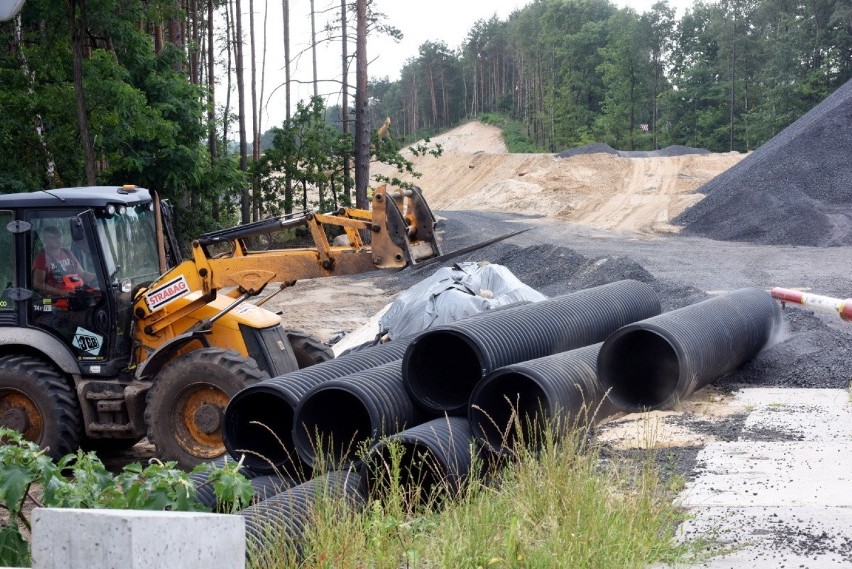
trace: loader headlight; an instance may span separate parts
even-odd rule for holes
[[[115,215],[116,211],[116,207],[112,204],[108,204],[105,208],[105,212],[107,216],[111,217],[111,216]]]

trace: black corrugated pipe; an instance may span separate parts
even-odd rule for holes
[[[283,472],[297,477],[302,476],[304,470],[296,453],[292,438],[294,413],[300,399],[310,390],[321,383],[400,359],[408,345],[410,338],[403,338],[392,342],[359,351],[247,387],[236,394],[225,409],[223,432],[224,444],[229,454],[234,457],[245,456],[244,464],[253,470],[262,473]]]
[[[322,383],[304,395],[296,409],[294,418],[293,439],[297,453],[306,464],[314,466],[319,456],[330,467],[340,468],[356,460],[358,452],[364,450],[364,443],[371,444],[381,437],[395,433],[424,421],[435,415],[428,416],[413,402],[402,384],[401,361],[397,361]]]
[[[611,332],[628,323],[659,314],[660,302],[650,285],[631,280],[624,280],[527,305],[490,313],[481,313],[472,318],[434,328],[416,337],[409,346],[403,359],[403,376],[405,384],[415,401],[426,409],[453,414],[465,414],[470,394],[478,381],[493,370],[505,365],[542,357],[603,341]]]
[[[627,411],[670,408],[696,390],[738,367],[758,353],[770,340],[779,327],[781,320],[780,308],[767,292],[753,287],[721,295],[668,313],[623,327],[612,334],[604,343],[598,356],[598,372],[601,385],[615,404]]]
[[[296,486],[298,482],[288,477],[284,477],[273,474],[274,475],[264,475],[253,478],[249,481],[254,491],[254,495],[252,499],[252,503],[258,503]]]
[[[317,505],[328,499],[342,503],[343,507],[357,512],[366,502],[359,475],[353,471],[334,471],[308,481],[242,510],[238,513],[245,519],[247,556],[258,561],[257,565],[263,565],[265,561],[280,561],[279,552],[283,544],[290,544],[297,556],[302,552],[304,535],[308,525],[313,518]]]
[[[478,441],[491,452],[510,456],[519,444],[535,447],[543,442],[544,429],[554,429],[557,436],[574,427],[581,428],[612,414],[615,409],[599,386],[597,379],[597,358],[601,343],[499,368],[478,383],[470,397],[468,414],[472,430]]]
[[[374,444],[368,451],[361,469],[362,483],[368,496],[381,498],[388,490],[389,484],[396,482],[415,501],[428,504],[434,499],[447,493],[456,495],[470,474],[474,459],[479,449],[475,442],[467,419],[460,417],[441,417],[400,432]]]

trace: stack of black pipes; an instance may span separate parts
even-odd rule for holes
[[[665,407],[742,364],[766,345],[780,320],[778,307],[768,294],[758,289],[744,289],[661,315],[659,299],[651,286],[628,279],[535,303],[479,314],[471,318],[427,330],[417,336],[358,352],[243,389],[230,403],[225,413],[224,436],[227,450],[253,472],[277,472],[297,478],[309,477],[314,468],[327,473],[332,467],[348,474],[325,475],[322,488],[340,479],[352,504],[364,504],[368,496],[378,496],[388,480],[390,460],[397,460],[401,486],[415,488],[428,500],[435,491],[451,492],[460,488],[479,455],[511,456],[518,444],[534,445],[537,431],[556,426],[562,429],[590,424],[616,412]],[[275,507],[256,506],[245,510],[250,548],[264,548],[264,520],[300,539],[301,528],[283,523],[282,518],[296,514],[281,505],[296,502],[300,512],[316,493],[296,486],[276,497]]]

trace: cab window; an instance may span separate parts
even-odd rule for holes
[[[14,287],[16,282],[15,265],[15,235],[6,229],[7,225],[14,219],[14,214],[10,211],[0,211],[0,311],[8,311],[15,310],[17,303],[9,298],[8,289]]]

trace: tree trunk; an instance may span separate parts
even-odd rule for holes
[[[348,70],[349,66],[348,49],[347,4],[347,0],[341,0],[341,34],[342,38],[341,53],[342,70],[341,113],[341,121],[342,131],[345,137],[350,131],[349,125],[348,92],[349,87],[348,80]],[[351,161],[348,153],[343,155],[343,179],[344,193],[348,203],[351,199]]]
[[[317,55],[316,48],[317,47],[315,28],[315,0],[310,0],[311,39],[312,64],[313,68],[313,96],[318,97]]]
[[[370,133],[367,85],[368,70],[366,37],[367,33],[367,0],[357,0],[356,87],[356,121],[355,144],[355,157],[356,207],[364,209],[368,208],[367,189],[369,178],[370,144]]]
[[[429,75],[429,86],[431,102],[432,118],[432,124],[433,128],[438,128],[438,115],[436,93],[432,63],[430,60],[428,67]]]
[[[260,138],[258,122],[259,112],[258,105],[257,86],[256,46],[255,39],[254,0],[249,0],[249,6],[250,66],[250,81],[252,116],[252,162],[255,166],[259,159],[259,142]],[[256,221],[259,217],[259,186],[257,176],[253,173],[251,178],[252,192],[252,219]]]
[[[238,96],[239,143],[240,149],[240,171],[248,172],[246,122],[245,109],[245,88],[244,81],[243,44],[241,7],[241,0],[235,0],[235,14],[236,34],[235,53]],[[242,223],[249,223],[251,219],[251,198],[249,187],[244,186],[241,193],[241,217]]]
[[[45,175],[46,187],[52,188],[56,187],[57,177],[55,161],[45,139],[44,126],[43,117],[39,114],[34,114],[33,121],[37,135],[45,157]],[[27,79],[28,84],[27,89],[29,95],[34,97],[35,74],[31,71],[23,48],[22,39],[22,23],[20,13],[14,18],[14,29],[15,43],[18,50],[18,54],[21,67],[23,73]]]
[[[215,69],[214,46],[214,0],[208,0],[207,5],[207,80],[208,96],[207,100],[208,104],[207,114],[208,122],[208,145],[211,161],[211,165],[215,166],[218,158],[217,138],[215,108]],[[220,216],[218,196],[214,195],[212,199],[211,215],[214,220],[218,221]]]
[[[290,128],[291,112],[291,93],[290,80],[291,76],[290,61],[290,47],[289,6],[289,0],[283,0],[283,34],[285,65],[285,115],[286,127]],[[285,174],[285,214],[290,214],[293,210],[293,190],[292,179],[288,170]]]
[[[68,10],[69,26],[71,30],[71,46],[73,62],[73,77],[81,144],[84,150],[86,182],[91,186],[96,184],[96,163],[95,154],[89,131],[89,116],[86,107],[83,80],[83,35],[85,31],[85,0],[68,0]]]

